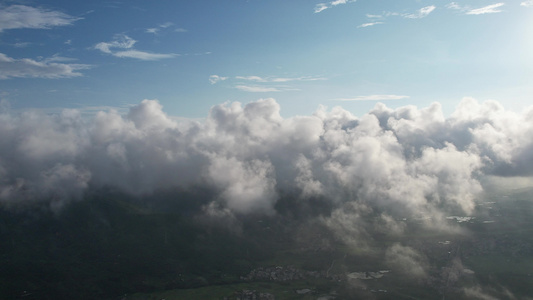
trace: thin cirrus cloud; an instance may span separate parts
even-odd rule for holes
[[[279,88],[275,87],[254,86],[244,85],[238,85],[234,88],[236,88],[243,91],[250,92],[260,92],[258,93],[265,92],[279,92],[281,91]]]
[[[209,81],[211,84],[215,84],[219,82],[219,81],[223,81],[228,79],[228,77],[225,77],[217,75],[212,75],[209,77]]]
[[[313,81],[322,80],[326,80],[328,78],[312,76],[290,77],[263,77],[254,75],[248,76],[236,76],[232,78],[215,75],[211,75],[208,81],[212,84],[216,84],[222,81],[231,80],[236,81],[236,85],[233,87],[239,90],[247,92],[272,92],[295,91],[300,89],[285,85],[281,86],[278,84],[293,82]]]
[[[526,7],[533,7],[533,0],[529,0],[521,2],[521,4],[519,5]]]
[[[505,3],[497,3],[489,5],[479,8],[472,8],[468,6],[462,6],[456,2],[452,2],[447,5],[446,4],[446,8],[451,9],[458,10],[468,15],[478,15],[496,13],[502,12],[501,7],[505,5]],[[530,0],[526,2],[522,2],[521,5],[526,6],[527,6],[527,2],[530,2],[530,5],[533,5],[533,1]],[[526,3],[526,5],[523,4]]]
[[[368,22],[370,23],[365,23],[358,26],[357,28],[364,28],[377,25],[379,24],[383,24],[383,22]]]
[[[409,96],[403,95],[389,95],[378,94],[374,95],[369,95],[359,96],[351,98],[339,98],[333,99],[331,100],[338,101],[377,101],[394,100],[398,100],[405,99],[409,98]]]
[[[174,23],[170,22],[166,22],[166,23],[161,24],[156,27],[148,28],[145,31],[146,33],[157,34],[162,30],[168,29],[169,28],[174,27]],[[173,31],[176,32],[187,32],[187,30],[183,28],[177,28]]]
[[[70,59],[55,57],[42,61],[38,61],[27,58],[21,59],[15,59],[7,56],[7,55],[0,53],[0,79],[19,78],[41,78],[52,79],[78,77],[84,75],[76,71],[90,68],[90,65],[82,64],[62,63],[57,61],[65,61]]]
[[[71,25],[76,21],[83,18],[74,17],[64,13],[57,11],[23,5],[12,5],[4,8],[0,6],[0,32],[7,29],[47,29],[58,26],[64,26]]]
[[[432,5],[431,6],[427,6],[420,9],[415,13],[409,14],[404,14],[403,17],[411,19],[416,19],[423,18],[427,16],[436,9],[436,7]]]
[[[101,42],[95,45],[94,48],[108,54],[121,58],[132,58],[136,59],[149,61],[150,60],[156,60],[172,58],[180,55],[178,54],[170,53],[164,54],[158,53],[154,53],[132,49],[137,41],[133,39],[126,35],[117,35],[113,41],[109,42]],[[127,49],[125,50],[117,50],[115,49]]]
[[[466,14],[471,15],[478,15],[492,13],[498,13],[502,11],[498,8],[503,7],[504,3],[497,3],[495,4],[490,5],[480,8],[476,9],[472,9],[466,12]]]
[[[407,19],[419,19],[427,17],[430,14],[436,9],[436,6],[432,5],[428,6],[418,9],[415,13],[408,13],[402,14],[395,12],[386,11],[380,14],[366,14],[367,19],[368,17],[369,22],[361,24],[356,28],[364,28],[373,26],[385,23],[383,21],[392,16],[400,16]]]
[[[344,4],[356,2],[356,0],[337,0],[333,1],[325,3],[320,3],[315,5],[314,13],[319,13],[325,10],[341,4]]]
[[[302,77],[271,77],[249,76],[236,76],[235,78],[239,80],[243,80],[256,82],[267,83],[279,83],[283,82],[300,81],[310,81],[325,80],[325,78],[321,77],[304,76]]]

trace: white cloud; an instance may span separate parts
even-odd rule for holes
[[[148,28],[144,31],[147,33],[150,33],[155,34],[161,29],[159,28]]]
[[[215,84],[219,82],[219,81],[223,81],[228,79],[228,77],[224,77],[216,75],[212,75],[209,77],[209,81],[211,84]]]
[[[157,60],[171,58],[178,56],[180,55],[176,54],[166,54],[152,53],[143,51],[135,50],[127,50],[125,51],[119,51],[112,53],[113,55],[114,56],[122,58],[133,58],[143,60]]]
[[[238,85],[234,88],[236,88],[243,91],[250,92],[280,92],[281,90],[275,87],[254,86],[242,85]]]
[[[528,1],[524,1],[520,3],[521,6],[528,7],[533,7],[533,0],[526,0]]]
[[[236,76],[235,78],[239,80],[251,81],[255,82],[266,83],[278,83],[296,81],[309,81],[326,80],[326,78],[322,77],[302,76],[304,77],[271,77],[249,76]]]
[[[356,2],[356,0],[335,0],[330,2],[324,3],[320,3],[315,5],[315,7],[314,12],[317,13],[321,12],[327,9],[341,4],[345,4],[349,3]]]
[[[65,201],[78,198],[88,189],[109,186],[134,195],[150,193],[162,189],[207,185],[214,193],[205,201],[213,204],[212,208],[238,214],[275,212],[279,191],[294,192],[300,203],[319,195],[331,208],[331,216],[322,219],[330,228],[355,240],[369,230],[372,224],[364,221],[377,215],[386,228],[395,228],[401,233],[402,224],[397,223],[399,213],[412,217],[423,215],[434,219],[425,226],[436,226],[438,219],[453,211],[471,212],[482,189],[478,178],[488,175],[533,176],[533,142],[533,108],[520,113],[508,112],[496,102],[479,103],[472,99],[464,99],[451,116],[445,117],[438,102],[420,109],[410,105],[394,109],[378,103],[372,111],[359,118],[339,107],[328,110],[321,108],[312,115],[284,118],[280,116],[280,106],[271,98],[245,104],[229,103],[214,106],[204,121],[180,124],[164,113],[160,104],[154,100],[145,100],[122,115],[115,111],[102,111],[85,118],[76,110],[66,110],[59,114],[43,114],[28,112],[12,115],[6,112],[0,114],[0,201],[7,205],[26,204],[39,202],[58,207]],[[405,246],[392,246],[388,252],[389,262],[400,262],[415,269],[413,275],[423,274],[424,266],[416,265],[420,257],[415,250]]]
[[[101,42],[95,45],[95,49],[97,49],[103,52],[107,53],[112,54],[111,48],[115,48],[128,49],[133,47],[136,42],[136,41],[129,37],[130,36],[122,35],[117,35],[113,41],[109,42]]]
[[[72,60],[58,57],[53,57],[49,59],[41,61],[38,61],[27,58],[19,59],[10,58],[4,54],[0,53],[0,79],[19,78],[46,78],[51,79],[75,77],[82,76],[82,74],[76,71],[90,68],[90,66],[85,64],[59,63],[54,61],[61,61]]]
[[[405,99],[409,98],[409,96],[401,95],[368,95],[364,96],[359,96],[352,98],[343,98],[333,99],[331,100],[342,101],[373,101],[394,100],[398,100]]]
[[[372,26],[380,24],[383,24],[383,22],[368,22],[370,23],[365,23],[358,26],[356,27],[359,28],[363,28]]]
[[[271,92],[292,91],[296,91],[300,89],[291,86],[285,85],[279,85],[283,83],[311,81],[326,80],[328,78],[312,76],[290,77],[264,77],[252,75],[250,76],[237,76],[233,78],[240,83],[234,87],[240,90],[250,92]],[[254,85],[246,84],[246,82],[250,82],[257,83]]]
[[[451,9],[461,10],[463,9],[459,4],[455,2],[452,2],[448,4],[447,3],[446,8]]]
[[[415,19],[423,18],[427,16],[436,9],[436,7],[432,5],[433,6],[427,6],[422,8],[417,11],[417,13],[411,14],[406,14],[402,15],[406,18]]]
[[[162,24],[161,24],[156,27],[148,28],[144,31],[147,33],[155,34],[159,33],[162,29],[165,29],[173,26],[174,24],[171,22],[167,22]],[[174,31],[179,31],[177,30],[181,28],[179,28]]]
[[[137,41],[133,39],[126,35],[117,35],[113,41],[109,42],[101,42],[95,45],[94,48],[101,51],[112,55],[117,57],[124,58],[133,58],[143,60],[156,60],[172,58],[180,55],[178,54],[169,53],[167,54],[154,53],[132,49]],[[129,49],[122,51],[114,51],[115,48],[122,49]]]
[[[49,29],[53,27],[71,25],[76,21],[82,19],[80,18],[74,17],[58,11],[55,11],[42,8],[38,8],[22,5],[12,5],[7,7],[0,7],[0,32],[7,29],[21,29],[25,28],[38,29]]]
[[[466,14],[473,15],[478,15],[492,13],[498,13],[502,11],[499,8],[505,5],[505,3],[497,3],[495,4],[489,5],[484,7],[475,9],[471,9],[466,12]]]

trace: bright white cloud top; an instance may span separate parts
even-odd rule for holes
[[[438,219],[457,209],[468,215],[474,209],[476,197],[482,190],[480,179],[484,176],[533,176],[532,108],[519,114],[505,110],[497,101],[480,102],[466,97],[450,117],[445,117],[438,102],[419,109],[411,105],[393,109],[378,103],[368,114],[358,117],[339,107],[328,110],[321,108],[311,115],[282,118],[279,103],[272,99],[259,100],[245,105],[235,102],[214,106],[202,122],[176,122],[162,110],[160,103],[154,100],[144,100],[123,116],[114,111],[101,111],[89,119],[83,118],[78,110],[65,110],[56,116],[33,112],[16,115],[6,113],[0,114],[0,175],[0,202],[7,207],[41,203],[58,210],[65,202],[79,198],[87,189],[109,186],[137,195],[175,187],[185,188],[201,185],[214,190],[218,196],[213,198],[212,208],[227,209],[236,214],[258,213],[272,214],[280,191],[290,191],[304,198],[325,197],[340,208],[335,214],[344,214],[343,219],[352,217],[353,207],[345,212],[342,204],[392,207],[399,205],[414,215],[422,212]]]

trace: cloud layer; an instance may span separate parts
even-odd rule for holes
[[[5,207],[44,205],[57,209],[66,201],[78,199],[89,189],[111,186],[134,195],[150,193],[161,189],[206,186],[215,191],[209,210],[216,208],[236,214],[275,214],[281,191],[290,193],[303,202],[313,198],[325,199],[332,208],[331,218],[324,220],[330,227],[364,234],[365,226],[358,226],[361,215],[380,213],[378,224],[388,232],[401,232],[401,225],[395,222],[398,216],[414,217],[421,214],[437,219],[452,211],[467,214],[473,210],[477,196],[482,190],[479,178],[484,175],[533,176],[533,108],[519,114],[507,111],[496,102],[479,103],[472,99],[465,99],[449,118],[445,118],[438,103],[422,109],[410,106],[393,109],[381,104],[360,118],[339,107],[330,110],[320,109],[313,115],[281,118],[279,105],[272,99],[264,99],[243,106],[239,103],[227,103],[213,107],[204,122],[178,123],[165,114],[157,100],[144,100],[123,116],[112,110],[97,113],[92,119],[84,119],[76,110],[66,110],[58,115],[47,115],[31,112],[15,115],[7,113],[0,115],[0,203]]]

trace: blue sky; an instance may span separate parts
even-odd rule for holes
[[[274,98],[280,104],[282,116],[309,115],[321,105],[329,107],[341,106],[358,115],[364,114],[380,101],[393,108],[412,104],[422,108],[439,101],[445,113],[450,113],[463,97],[473,97],[481,101],[495,99],[509,109],[519,110],[533,103],[533,0],[488,1],[484,0],[453,1],[431,0],[356,0],[314,1],[308,0],[152,1],[0,1],[0,98],[3,106],[12,110],[37,109],[53,112],[67,107],[87,112],[108,108],[123,110],[146,99],[158,99],[168,115],[193,118],[204,117],[212,106],[226,101],[247,103],[262,98]]]

